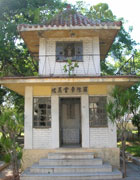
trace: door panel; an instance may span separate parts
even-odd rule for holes
[[[61,104],[60,105],[60,121],[61,139],[61,144],[80,144],[81,138],[81,131],[80,112],[80,98],[64,98],[60,100]]]

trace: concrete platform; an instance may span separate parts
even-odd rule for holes
[[[79,180],[108,179],[119,179],[123,176],[122,175],[120,171],[116,169],[112,169],[112,166],[108,163],[103,163],[102,159],[100,158],[94,158],[93,153],[73,153],[68,152],[70,153],[49,153],[49,154],[48,158],[43,158],[38,161],[40,162],[33,165],[28,169],[21,174],[21,176],[20,180]]]

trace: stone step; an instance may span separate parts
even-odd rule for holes
[[[48,153],[48,159],[93,159],[94,157],[93,153],[87,152],[88,153],[80,152],[75,153],[77,152],[73,153],[75,152],[71,153]]]
[[[101,180],[110,179],[121,179],[122,177],[122,176],[121,172],[115,169],[111,172],[107,172],[85,173],[60,173],[62,174],[58,173],[54,173],[52,174],[42,173],[38,174],[30,173],[30,171],[28,170],[21,174],[20,180],[80,180],[78,179],[83,180],[90,180],[97,179],[95,180],[100,179]]]
[[[82,173],[86,173],[91,172],[89,173],[96,172],[112,172],[112,166],[108,163],[106,163],[102,165],[85,166],[39,166],[39,164],[35,164],[30,168],[30,172],[33,173],[79,173],[77,172]]]
[[[77,166],[84,165],[84,166],[97,165],[102,165],[102,160],[101,158],[87,159],[63,159],[59,160],[58,158],[58,160],[52,159],[42,158],[41,160],[40,158],[39,165],[42,166],[75,166],[73,165]]]

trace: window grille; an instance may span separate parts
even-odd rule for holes
[[[92,127],[107,127],[107,115],[105,106],[106,106],[107,101],[107,97],[99,96],[90,96],[89,99],[89,126]]]
[[[59,61],[65,61],[69,59],[71,59],[73,61],[82,61],[83,59],[83,43],[81,42],[56,42],[56,60]]]
[[[40,127],[51,128],[51,98],[49,97],[34,97],[33,102],[33,126],[36,127]]]

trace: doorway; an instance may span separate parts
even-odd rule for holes
[[[61,148],[63,146],[67,147],[80,146],[81,144],[81,99],[79,98],[60,98],[60,144]]]

